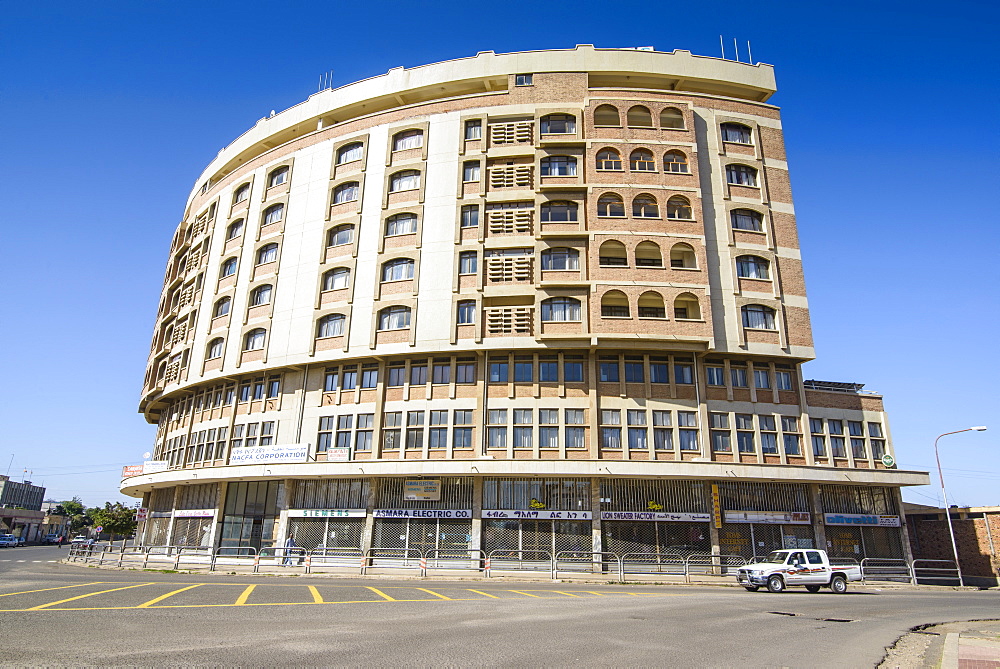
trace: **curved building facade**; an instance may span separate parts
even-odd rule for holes
[[[690,55],[580,46],[570,50],[494,54],[406,69],[315,94],[299,105],[261,121],[223,150],[201,175],[172,241],[140,408],[158,430],[151,463],[129,470],[120,487],[149,510],[141,531],[145,544],[279,546],[290,533],[302,547],[587,551],[745,554],[791,545],[828,547],[834,555],[904,557],[907,544],[900,521],[899,486],[927,483],[926,474],[897,470],[881,397],[855,384],[803,380],[800,365],[813,357],[812,337],[779,111],[766,102],[775,89],[772,67]]]

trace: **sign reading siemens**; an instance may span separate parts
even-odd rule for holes
[[[900,527],[900,521],[899,516],[889,515],[845,514],[824,514],[824,520],[827,525],[861,525],[887,527]]]
[[[287,512],[287,517],[292,518],[349,518],[366,517],[366,509],[289,509]]]
[[[289,463],[306,462],[308,455],[308,446],[297,444],[283,446],[275,445],[233,448],[230,453],[229,464],[233,465],[244,464],[275,463]]]
[[[467,509],[457,510],[415,509],[374,509],[373,514],[374,518],[417,518],[440,519],[472,519],[472,511]]]

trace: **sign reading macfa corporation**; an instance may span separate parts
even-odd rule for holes
[[[293,445],[272,445],[234,448],[230,451],[229,465],[246,464],[277,463],[292,463],[305,462],[308,457],[308,446],[299,444]]]

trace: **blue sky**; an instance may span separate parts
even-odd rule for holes
[[[1000,22],[996,3],[833,2],[763,2],[744,7],[714,1],[680,4],[621,1],[556,4],[507,1],[501,8],[466,2],[263,2],[4,3],[0,18],[0,119],[5,130],[2,236],[11,253],[1,270],[6,299],[0,336],[0,362],[13,391],[0,404],[0,470],[20,479],[25,469],[58,500],[79,494],[88,505],[116,499],[120,466],[138,462],[155,434],[136,411],[168,244],[194,180],[216,152],[272,110],[283,110],[315,92],[319,74],[332,69],[335,86],[407,66],[476,54],[592,44],[602,47],[654,45],[658,50],[687,49],[701,55],[719,55],[719,37],[751,43],[755,60],[775,64],[780,91],[770,100],[782,108],[818,358],[805,367],[806,378],[861,382],[884,395],[900,467],[932,469],[935,435],[983,423],[993,430],[945,437],[941,443],[950,498],[962,504],[1000,506],[1000,401],[994,381],[1000,374],[992,344],[1000,328],[998,216],[988,197],[996,194],[998,68],[993,40]],[[908,501],[934,504],[940,493],[934,486],[904,490]]]

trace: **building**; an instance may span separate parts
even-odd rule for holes
[[[29,481],[18,482],[10,480],[9,476],[0,475],[0,533],[11,533],[17,536],[23,536],[28,541],[38,540],[45,513],[40,512],[45,493],[44,487],[34,485]]]
[[[965,507],[951,506],[950,511],[958,556],[965,583],[989,587],[1000,585],[1000,554],[996,551],[1000,545],[1000,507]],[[903,508],[913,559],[954,561],[954,553],[944,508],[908,503],[904,503]]]
[[[926,473],[897,470],[882,398],[857,384],[805,380],[799,370],[814,354],[779,111],[765,101],[776,91],[772,66],[674,53],[579,46],[574,49],[477,56],[390,73],[317,94],[291,109],[262,120],[218,154],[197,181],[171,245],[140,408],[158,429],[152,462],[128,468],[120,489],[142,499],[149,516],[140,530],[145,543],[269,547],[293,533],[299,545],[449,549],[757,554],[782,546],[828,546],[834,555],[904,557],[908,544],[901,522],[899,486],[928,483]]]

